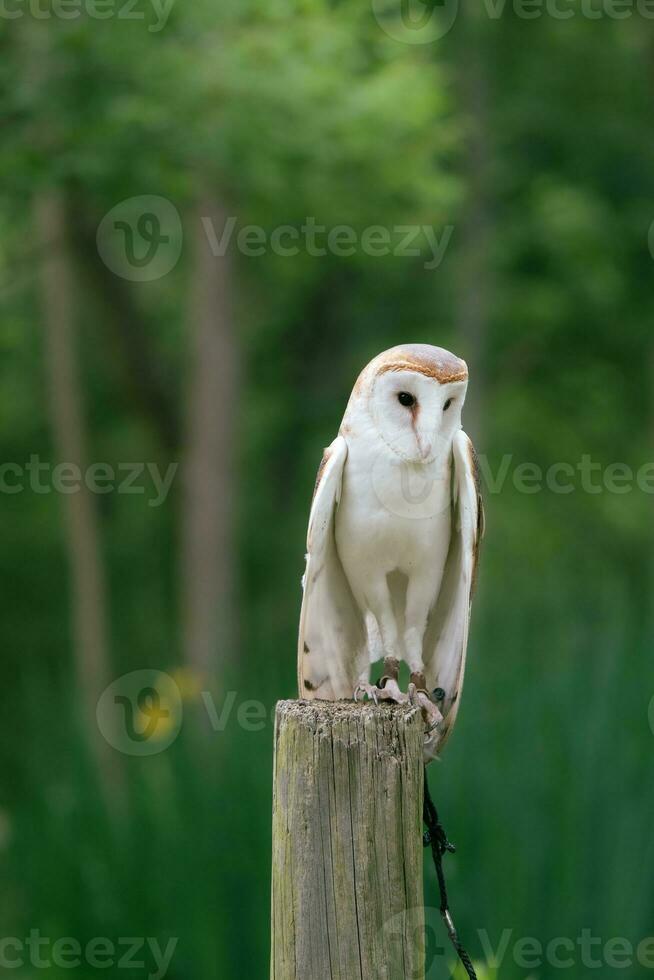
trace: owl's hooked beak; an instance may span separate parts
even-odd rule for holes
[[[425,437],[420,435],[419,431],[416,428],[415,433],[420,456],[424,462],[430,458],[432,451],[432,445],[430,440]]]

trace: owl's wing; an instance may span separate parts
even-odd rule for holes
[[[444,717],[438,747],[439,751],[451,733],[459,707],[464,676],[472,594],[475,585],[480,545],[484,530],[484,515],[475,450],[469,438],[463,431],[458,431],[453,443],[453,475],[452,530],[449,550],[440,591],[428,622],[424,646],[425,674],[429,691],[440,688],[446,693],[441,709]]]
[[[310,515],[307,542],[307,563],[303,581],[304,591],[300,622],[298,652],[299,697],[332,700],[352,697],[357,680],[356,661],[365,641],[364,622],[353,597],[337,552],[335,537],[335,514],[339,502],[344,467],[348,451],[346,440],[339,435],[325,451],[318,473]]]

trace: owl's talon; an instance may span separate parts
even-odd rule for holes
[[[374,701],[375,705],[379,705],[379,697],[382,693],[378,687],[364,682],[358,684],[354,691],[353,697],[355,702],[360,702],[366,697]]]

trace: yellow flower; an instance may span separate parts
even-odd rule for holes
[[[199,701],[202,691],[206,688],[206,679],[202,673],[190,667],[184,666],[175,669],[171,674],[171,676],[177,685],[182,700],[186,702],[195,702]]]

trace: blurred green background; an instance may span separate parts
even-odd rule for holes
[[[295,696],[295,645],[309,501],[321,450],[335,436],[354,378],[375,353],[406,340],[444,345],[469,361],[471,381],[464,422],[484,462],[487,525],[463,706],[454,738],[429,778],[457,854],[448,858],[451,896],[460,932],[479,961],[511,931],[499,978],[586,976],[578,937],[592,929],[597,976],[645,976],[644,965],[620,971],[602,945],[619,936],[636,946],[654,930],[654,740],[652,467],[654,434],[653,261],[647,238],[654,215],[653,24],[640,9],[568,2],[529,18],[509,3],[415,6],[335,0],[199,0],[162,7],[81,0],[28,6],[16,0],[0,14],[0,251],[1,615],[3,638],[0,845],[2,937],[109,937],[179,938],[166,975],[174,980],[268,975],[272,709],[276,699]],[[108,683],[145,667],[172,675],[183,702],[141,745],[156,754],[129,755],[131,743],[99,734],[95,704]],[[301,236],[296,255],[279,254],[269,238],[282,224],[300,229],[310,217],[327,230],[346,224],[358,241],[351,254],[318,254]],[[523,937],[571,939],[573,966],[519,964],[513,945]],[[53,467],[62,462],[81,468],[104,463],[104,492],[56,490]],[[418,255],[397,254],[398,226],[428,226],[447,245],[437,265],[421,232]],[[127,978],[156,974],[146,949],[117,972]],[[360,238],[373,225],[387,230],[391,246],[379,255]],[[21,976],[70,976],[71,968],[35,966],[26,952]],[[249,224],[260,227],[267,243],[258,255],[236,235]],[[572,492],[557,492],[544,476],[558,462],[576,468],[555,477]],[[160,501],[151,477],[173,465],[169,492]],[[436,955],[428,977],[449,977],[450,952]],[[212,246],[230,217],[236,229],[226,248]],[[614,462],[631,466],[634,479],[615,480]],[[104,972],[85,961],[72,973],[87,978]],[[437,904],[433,869],[427,867],[427,901]],[[102,218],[116,208],[106,237],[96,237]],[[590,456],[593,490],[579,468]]]

